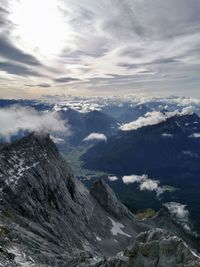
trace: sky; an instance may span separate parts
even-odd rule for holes
[[[34,98],[43,95],[67,94],[78,95],[118,95],[123,94],[144,93],[151,95],[169,95],[173,94],[200,97],[200,0],[194,0],[68,0],[0,0],[0,97],[7,98]]]

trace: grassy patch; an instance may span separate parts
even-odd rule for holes
[[[63,153],[63,155],[69,164],[72,169],[75,176],[80,177],[83,179],[88,180],[94,177],[94,176],[97,178],[102,176],[106,174],[105,173],[100,171],[91,170],[83,169],[82,166],[81,156],[85,153],[90,146],[86,145],[83,145],[73,149],[71,152],[67,153]]]
[[[136,219],[140,220],[144,220],[145,219],[154,217],[156,214],[155,210],[148,208],[150,209],[143,210],[145,211],[140,211],[135,214]]]

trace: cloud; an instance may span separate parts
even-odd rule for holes
[[[46,66],[53,66],[57,73],[51,73],[48,83],[54,80],[57,87],[64,83],[73,92],[72,85],[76,85],[76,89],[89,92],[94,94],[119,92],[132,93],[133,91],[152,92],[177,93],[182,94],[190,89],[190,93],[197,94],[199,90],[199,72],[197,67],[200,62],[200,36],[199,31],[200,20],[199,16],[200,4],[199,0],[191,0],[188,6],[188,0],[170,0],[165,2],[158,0],[137,0],[133,1],[127,0],[108,0],[96,1],[90,0],[70,1],[58,0],[49,4],[56,11],[51,14],[51,7],[47,13],[46,6],[47,0],[38,8],[33,0],[31,5],[26,5],[26,16],[13,16],[14,11],[24,10],[18,3],[26,3],[26,1],[9,0],[5,1],[1,0],[2,4],[0,24],[4,26],[1,40],[2,54],[7,60],[18,62],[22,60],[24,64],[34,65],[40,62]],[[52,53],[46,56],[45,44],[48,40],[51,47],[56,46]],[[15,18],[24,23],[20,26],[16,23]],[[41,23],[41,30],[38,26],[43,19],[47,23]],[[51,27],[43,27],[48,25],[49,20]],[[35,6],[34,11],[29,7]],[[28,42],[25,35],[29,36]],[[22,84],[30,82],[26,80]],[[19,81],[19,89],[22,82]],[[63,92],[67,89],[62,87]],[[33,55],[37,54],[38,59]],[[37,16],[37,21],[33,19]],[[63,37],[61,39],[54,36]],[[65,77],[66,73],[69,77]],[[56,78],[59,74],[60,78]]]
[[[6,36],[0,36],[0,56],[6,59],[7,59],[18,62],[19,63],[25,63],[26,65],[39,66],[42,64],[33,56],[24,52],[13,45],[9,40],[4,37]]]
[[[162,136],[165,137],[169,137],[169,138],[173,137],[173,134],[167,133],[163,133]]]
[[[39,87],[46,88],[51,87],[51,85],[47,83],[41,83],[36,85]]]
[[[120,126],[120,130],[125,131],[137,130],[138,129],[145,126],[154,125],[164,122],[168,119],[172,117],[177,116],[189,115],[193,114],[193,110],[192,107],[186,107],[180,112],[176,110],[177,111],[167,112],[163,112],[157,111],[147,112],[144,117],[140,117],[135,121],[125,124],[124,124]]]
[[[75,81],[79,81],[79,79],[71,77],[60,77],[62,78],[57,78],[53,80],[57,83],[70,83]]]
[[[165,121],[169,118],[174,116],[177,114],[173,112],[165,113],[164,113],[157,111],[154,111],[146,113],[144,117],[141,117],[137,119],[137,120],[121,126],[120,127],[121,130],[124,131],[136,130],[142,127],[151,125],[155,125]]]
[[[159,188],[158,183],[159,185],[158,181],[154,181],[150,179],[147,179],[147,180],[141,183],[140,185],[140,189],[142,190],[157,191],[158,191]]]
[[[4,71],[8,73],[8,74],[12,74],[20,76],[34,76],[39,77],[42,75],[38,73],[38,72],[31,69],[23,65],[16,64],[14,63],[4,62],[0,62],[0,71]]]
[[[59,144],[60,144],[64,143],[64,139],[53,135],[50,135],[50,137],[54,143]]]
[[[147,175],[143,174],[142,176],[136,175],[123,176],[122,179],[125,184],[128,184],[137,182],[139,183],[147,179]]]
[[[108,176],[108,179],[112,182],[119,180],[118,179],[118,177],[116,176]]]
[[[200,138],[200,133],[193,133],[193,134],[188,137],[192,138]]]
[[[0,109],[0,137],[8,141],[13,135],[17,135],[21,131],[25,131],[42,133],[57,132],[62,132],[67,134],[69,130],[64,121],[62,121],[57,113],[43,112],[39,112],[34,109],[17,106],[12,106],[14,107],[4,108]]]
[[[161,183],[157,180],[155,180],[148,178],[148,175],[144,174],[142,175],[134,175],[124,176],[123,175],[122,180],[125,184],[138,183],[139,183],[139,187],[141,191],[145,190],[150,191],[155,191],[158,196],[164,192],[165,191],[159,184]]]
[[[98,141],[102,141],[106,142],[107,140],[107,138],[104,134],[100,133],[95,133],[95,132],[90,134],[85,138],[83,140],[84,142],[88,141],[92,141],[97,140]]]
[[[191,232],[191,228],[189,224],[189,212],[186,207],[186,205],[180,203],[174,202],[168,202],[163,204],[169,211],[172,216],[177,222],[183,226],[186,231]]]

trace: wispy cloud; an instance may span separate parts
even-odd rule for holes
[[[187,209],[186,205],[176,202],[168,202],[163,204],[169,211],[171,215],[177,222],[183,226],[186,231],[191,232],[191,229],[189,217],[189,211]]]
[[[12,61],[15,61],[19,63],[24,63],[28,65],[39,66],[40,64],[40,62],[33,56],[24,52],[18,48],[13,45],[9,40],[4,37],[6,36],[0,36],[0,56],[6,59],[8,59]]]
[[[181,112],[174,110],[176,111],[168,112],[163,112],[157,111],[147,112],[144,117],[140,117],[135,121],[125,124],[124,124],[120,126],[120,130],[125,131],[137,130],[138,129],[145,126],[154,125],[158,124],[165,121],[170,118],[175,116],[190,115],[194,112],[193,111],[192,107],[185,107]],[[166,134],[165,135],[166,137]]]
[[[159,184],[161,183],[157,180],[151,179],[145,174],[141,175],[134,175],[124,176],[122,177],[122,181],[126,184],[138,183],[139,185],[140,190],[145,191],[143,190],[151,191],[155,191],[158,196],[164,192],[165,190]]]
[[[26,67],[31,65],[31,71],[36,71],[34,66],[41,64],[40,68],[41,80],[46,79],[45,83],[55,82],[55,88],[61,88],[63,83],[68,90],[88,90],[92,93],[123,90],[126,92],[150,90],[152,92],[163,89],[165,93],[172,92],[185,93],[189,87],[191,92],[196,93],[199,87],[200,39],[199,31],[200,27],[200,2],[196,0],[191,0],[188,5],[188,0],[171,0],[167,1],[151,0],[146,1],[142,0],[131,1],[109,0],[95,1],[89,0],[71,1],[58,0],[38,2],[30,1],[34,9],[29,9],[25,1],[19,1],[26,6],[19,8],[20,3],[16,0],[8,1],[0,0],[3,8],[0,9],[2,30],[0,39],[1,55],[8,64],[22,62]],[[21,17],[12,14],[25,8],[27,14]],[[20,21],[23,22],[24,28],[20,29]],[[26,28],[26,19],[31,29]],[[45,46],[46,41],[49,41],[49,47]],[[51,27],[46,27],[48,20]],[[8,77],[14,73],[7,72]],[[51,70],[44,66],[52,66]],[[47,4],[52,8],[46,9]],[[39,80],[36,84],[43,83]],[[28,79],[22,83],[28,83]]]

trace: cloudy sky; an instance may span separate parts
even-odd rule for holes
[[[141,92],[149,94],[172,94],[194,96],[200,96],[200,65],[200,0],[194,0],[76,0],[0,0],[0,97],[33,97],[45,94],[58,94],[62,93],[80,95],[127,94]]]

